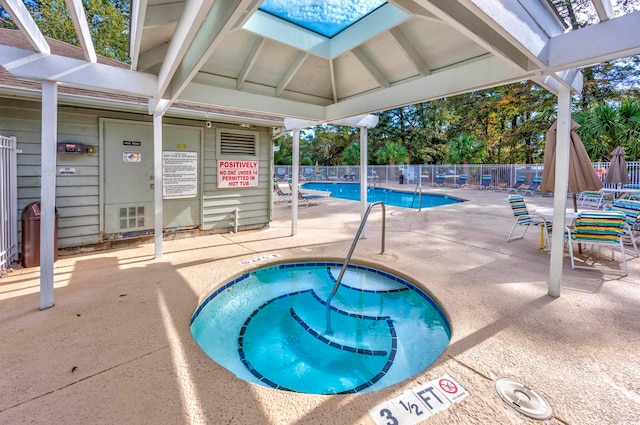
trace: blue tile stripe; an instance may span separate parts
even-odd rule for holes
[[[287,387],[282,386],[267,378],[254,368],[247,359],[244,353],[244,334],[250,321],[261,309],[278,299],[309,292],[315,295],[313,290],[307,290],[284,294],[266,302],[254,311],[245,321],[240,331],[238,342],[238,350],[240,359],[249,372],[266,385],[275,389],[293,392],[298,392]],[[351,389],[339,392],[326,394],[350,394],[357,393],[373,385],[385,376],[393,364],[397,350],[397,335],[394,327],[393,322],[390,318],[382,316],[381,319],[386,321],[391,337],[391,351],[389,352],[387,361],[378,374],[369,380]],[[367,355],[387,355],[387,353],[381,354],[370,354],[363,351],[377,352],[373,350],[356,349],[352,347],[342,346],[335,343],[329,343],[330,346],[347,351],[356,350],[361,350],[364,352],[356,351],[360,354]],[[341,314],[347,314],[353,317],[369,318],[374,316],[355,315],[347,312],[341,312]],[[295,320],[296,316],[291,308],[290,312]],[[304,322],[298,321],[304,328]],[[310,330],[308,326],[304,329]]]
[[[382,350],[373,350],[362,348],[358,348],[339,344],[327,338],[319,333],[315,330],[301,318],[296,314],[293,308],[290,308],[290,313],[293,318],[311,335],[315,338],[324,343],[332,347],[336,348],[340,350],[352,352],[359,354],[374,356],[386,356],[388,351]]]
[[[354,394],[362,391],[376,383],[386,375],[393,364],[397,350],[397,339],[395,330],[392,319],[388,319],[386,320],[390,330],[392,347],[387,360],[381,371],[368,381],[361,384],[353,388],[348,390],[342,391],[335,394]]]

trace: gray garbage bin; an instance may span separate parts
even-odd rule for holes
[[[40,231],[41,209],[40,200],[29,204],[24,208],[21,215],[22,229],[22,264],[24,268],[32,267],[40,266]],[[57,258],[58,220],[58,213],[56,208],[55,212],[54,231],[54,262]]]

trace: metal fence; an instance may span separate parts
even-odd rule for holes
[[[6,137],[0,136],[0,272],[9,268],[18,257],[17,233],[17,152],[17,143],[15,137]]]
[[[482,176],[491,175],[491,184],[495,186],[510,187],[523,177],[525,184],[530,185],[534,178],[542,178],[543,164],[428,164],[424,165],[367,165],[367,173],[369,182],[376,181],[383,183],[400,183],[401,177],[405,184],[437,185],[440,175],[444,180],[444,184],[455,183],[460,175],[467,175],[467,183],[471,186],[481,186]],[[301,166],[299,171],[300,181],[360,181],[360,166]],[[292,165],[275,165],[274,170],[274,178],[282,182],[292,177]],[[630,184],[640,184],[640,162],[627,162],[627,168],[630,178]],[[594,162],[593,167],[603,180],[609,167],[609,162]]]

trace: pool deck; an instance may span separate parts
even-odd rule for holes
[[[381,214],[373,210],[366,239],[359,242],[353,260],[391,270],[422,285],[443,307],[454,330],[449,347],[431,367],[411,379],[377,392],[338,396],[305,395],[278,391],[243,382],[208,358],[190,336],[189,321],[198,304],[220,284],[243,273],[282,260],[344,259],[359,225],[360,203],[332,198],[327,204],[299,208],[298,236],[290,236],[291,208],[276,204],[269,229],[165,241],[163,258],[155,261],[153,244],[61,257],[55,264],[55,307],[39,312],[39,268],[18,269],[0,279],[0,424],[359,424],[374,425],[368,409],[448,373],[470,393],[466,399],[424,420],[423,424],[539,424],[506,405],[494,391],[494,379],[509,377],[529,385],[545,397],[553,408],[553,417],[541,423],[640,425],[640,260],[630,256],[628,277],[587,270],[572,270],[565,256],[563,285],[559,299],[547,296],[549,252],[540,249],[539,233],[533,232],[521,241],[504,242],[514,221],[505,192],[466,189],[426,188],[435,193],[448,193],[470,201],[420,211],[387,206],[386,253],[379,255]],[[552,198],[526,196],[529,209],[552,206]],[[268,257],[253,263],[247,260]]]

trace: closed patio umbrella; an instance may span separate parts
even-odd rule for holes
[[[574,206],[574,210],[577,211],[577,201],[576,194],[586,190],[596,191],[602,188],[603,184],[592,165],[591,161],[581,140],[576,131],[580,125],[572,119],[571,123],[569,165],[568,188],[573,193]],[[557,121],[549,128],[546,134],[546,143],[544,157],[544,167],[540,189],[543,195],[554,191],[555,179],[556,149],[556,143]]]
[[[610,167],[605,178],[605,183],[609,184],[622,185],[629,183],[629,178],[628,171],[626,167],[625,154],[624,150],[618,145],[611,153]]]

